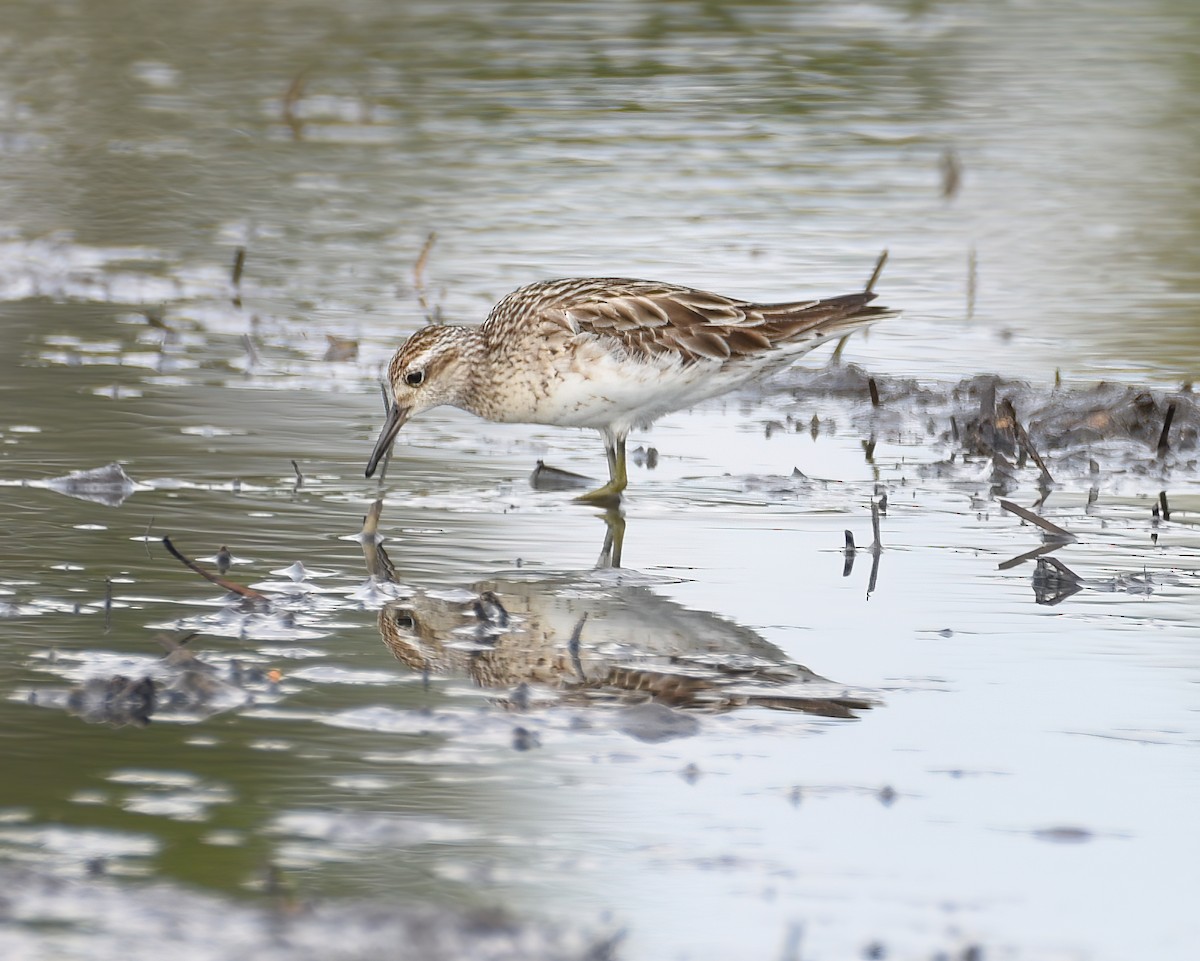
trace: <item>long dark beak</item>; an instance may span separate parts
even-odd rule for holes
[[[393,403],[389,409],[382,429],[365,469],[365,475],[368,479],[373,475],[379,463],[392,446],[398,433],[408,418],[410,409]]]

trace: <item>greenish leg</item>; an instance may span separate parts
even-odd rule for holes
[[[610,475],[609,482],[597,489],[577,497],[578,501],[599,506],[617,506],[620,502],[622,493],[626,488],[628,482],[626,464],[626,440],[624,436],[614,437],[605,435],[605,443]]]

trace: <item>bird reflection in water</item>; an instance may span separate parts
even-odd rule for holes
[[[388,601],[379,610],[378,625],[383,641],[398,659],[418,673],[464,675],[483,689],[496,691],[495,703],[517,710],[556,702],[631,705],[647,703],[673,709],[714,712],[747,706],[759,706],[838,718],[852,718],[877,703],[871,694],[831,681],[788,659],[780,649],[751,630],[713,613],[687,609],[654,591],[664,580],[617,568],[625,520],[610,511],[605,545],[597,570],[552,574],[517,571],[497,573],[462,591],[415,591],[404,599]],[[367,518],[361,540],[368,571],[379,584],[402,582],[376,533],[381,503],[377,501]]]

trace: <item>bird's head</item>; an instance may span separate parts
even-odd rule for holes
[[[366,467],[365,476],[371,477],[383,457],[392,445],[400,429],[409,418],[422,411],[442,405],[458,406],[464,389],[468,386],[471,361],[470,330],[466,328],[440,325],[423,328],[415,333],[397,351],[389,365],[388,377],[393,399],[380,434]]]

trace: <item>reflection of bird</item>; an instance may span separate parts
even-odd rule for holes
[[[887,309],[867,306],[876,295],[870,291],[884,258],[863,292],[825,299],[759,304],[670,284],[624,279],[565,279],[532,284],[506,295],[479,326],[430,326],[415,333],[394,355],[388,372],[394,399],[365,472],[371,476],[405,422],[414,414],[441,405],[456,406],[492,421],[533,423],[597,429],[605,439],[610,481],[579,499],[608,506],[618,501],[627,484],[625,442],[630,429],[645,427],[666,413],[690,407],[783,367],[821,343],[889,315]]]
[[[553,697],[622,703],[652,700],[660,704],[714,711],[752,704],[835,717],[852,717],[855,711],[872,707],[873,701],[788,660],[783,652],[754,632],[711,613],[689,610],[643,586],[594,581],[587,576],[532,577],[496,576],[479,585],[479,597],[465,602],[421,594],[385,605],[378,614],[382,638],[397,658],[419,672],[464,673],[484,688],[509,689],[528,683],[556,692]]]

